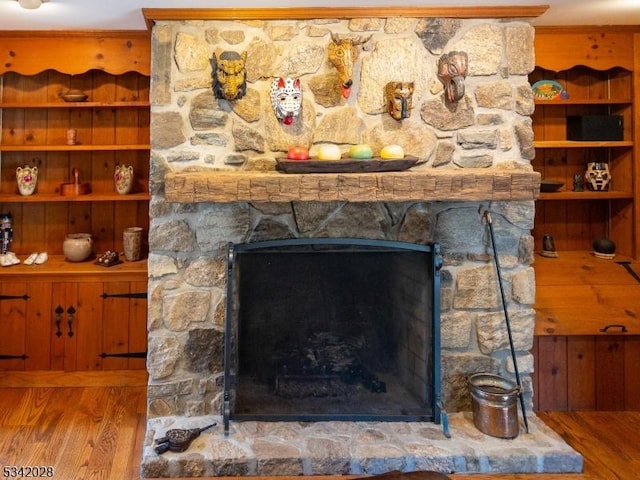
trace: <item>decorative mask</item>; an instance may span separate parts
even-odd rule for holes
[[[439,58],[438,65],[438,78],[444,84],[446,99],[449,103],[456,103],[464,96],[465,90],[464,80],[466,78],[468,66],[468,58],[466,52],[453,51],[443,55]]]
[[[585,180],[587,185],[590,190],[599,191],[605,191],[609,190],[609,186],[611,179],[608,162],[589,162],[587,168],[585,175]]]
[[[345,99],[349,97],[353,80],[353,68],[358,56],[358,50],[356,47],[365,43],[371,39],[372,35],[366,38],[360,37],[356,39],[342,38],[339,35],[331,33],[332,40],[329,44],[328,51],[328,57],[330,62],[337,68],[339,77],[339,84],[342,95]]]
[[[284,125],[289,125],[293,123],[293,119],[298,116],[301,108],[302,100],[302,92],[301,83],[299,78],[286,78],[280,77],[274,79],[271,86],[270,95],[271,103],[277,118],[283,121]]]
[[[247,55],[246,52],[239,54],[233,51],[226,51],[221,53],[218,59],[215,54],[211,60],[213,79],[213,89],[215,97],[219,99],[234,100],[242,98],[246,92],[246,76],[245,63]]]
[[[385,92],[386,96],[388,113],[396,120],[401,120],[410,117],[410,113],[412,108],[412,97],[414,90],[414,82],[388,82],[385,87]]]

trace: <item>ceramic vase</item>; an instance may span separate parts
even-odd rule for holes
[[[134,178],[133,167],[131,166],[122,165],[118,164],[115,168],[115,172],[114,176],[115,186],[118,193],[122,195],[129,194],[132,189]]]
[[[123,238],[124,254],[127,261],[135,261],[140,260],[141,256],[142,238],[143,229],[140,227],[131,227],[125,229],[123,233]]]
[[[76,262],[80,262],[89,258],[93,252],[93,241],[90,233],[78,233],[76,234],[68,234],[63,243],[63,251],[65,256],[69,261]]]
[[[21,195],[26,196],[33,194],[35,190],[37,182],[38,170],[36,166],[27,166],[23,167],[17,167],[16,172],[16,179],[19,192]]]

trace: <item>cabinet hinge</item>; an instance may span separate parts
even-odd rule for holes
[[[26,294],[22,295],[0,295],[0,300],[20,299],[27,300],[31,297],[30,296]]]
[[[112,294],[104,293],[100,295],[103,299],[110,298],[142,298],[146,299],[147,297],[147,292],[136,292],[134,293],[120,293]]]
[[[0,360],[5,360],[20,359],[25,360],[28,358],[29,358],[26,354],[18,355],[4,355],[0,354]]]
[[[127,358],[146,358],[147,356],[147,352],[145,351],[143,352],[138,352],[116,353],[106,353],[104,352],[98,355],[103,359],[108,357]]]

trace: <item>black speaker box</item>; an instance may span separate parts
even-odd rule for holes
[[[567,116],[567,140],[586,141],[623,141],[623,117],[619,115],[585,115],[583,116]]]

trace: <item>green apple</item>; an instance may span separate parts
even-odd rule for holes
[[[373,157],[373,151],[370,145],[366,144],[357,144],[359,145],[354,145],[350,147],[349,152],[349,157],[356,159],[369,159]]]

